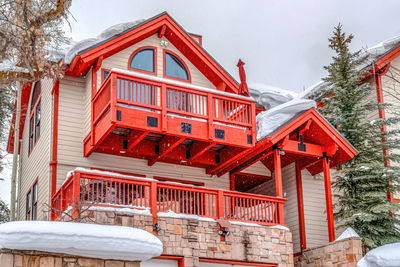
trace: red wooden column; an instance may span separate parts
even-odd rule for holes
[[[299,224],[300,240],[300,244],[301,250],[305,250],[306,248],[306,241],[305,224],[304,207],[303,196],[302,179],[301,170],[299,165],[299,161],[296,161],[295,165],[296,171],[296,185],[297,193],[298,213]]]
[[[323,164],[324,180],[325,188],[326,206],[327,218],[328,226],[329,242],[331,242],[335,240],[334,220],[333,213],[332,197],[331,186],[330,170],[329,163],[329,159],[330,158],[326,157],[323,160]]]
[[[283,197],[282,180],[281,160],[280,156],[280,151],[281,150],[277,149],[274,152],[274,170],[276,189],[276,196],[279,197]],[[284,225],[284,214],[283,203],[278,203],[278,223],[282,225]]]
[[[230,175],[230,189],[231,191],[235,191],[235,174],[233,173],[228,174]]]

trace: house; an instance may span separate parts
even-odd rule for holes
[[[14,140],[13,126],[9,135],[8,150],[10,154],[16,142],[20,141],[17,219],[22,220],[64,220],[81,216],[82,207],[94,223],[133,226],[154,233],[164,242],[163,256],[142,264],[142,266],[294,266],[294,256],[309,248],[326,245],[336,239],[333,217],[330,177],[330,168],[352,159],[358,152],[315,110],[313,101],[292,101],[264,111],[253,98],[243,94],[244,80],[240,84],[215,61],[202,46],[202,36],[188,33],[165,12],[146,20],[117,25],[104,31],[99,37],[85,40],[75,44],[63,55],[66,71],[64,78],[55,81],[47,79],[23,84],[20,140]]]
[[[400,35],[379,43],[371,48],[365,50],[363,55],[368,56],[367,62],[360,67],[366,72],[362,82],[370,84],[372,89],[369,95],[369,102],[377,104],[375,109],[370,112],[367,119],[371,121],[379,119],[389,119],[399,116],[400,98]],[[327,88],[328,84],[322,81],[307,89],[300,94],[299,98],[308,98],[316,100],[320,105],[323,95],[320,94]],[[392,202],[400,202],[400,195],[389,193],[389,197]],[[386,166],[390,166],[390,159],[385,159],[383,163]],[[384,148],[383,153],[388,156],[391,152]],[[387,126],[383,126],[381,130],[387,132]]]

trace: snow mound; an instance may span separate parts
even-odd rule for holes
[[[357,267],[396,267],[400,266],[400,243],[394,243],[392,244],[388,244],[374,249],[370,251],[358,262]]]
[[[315,101],[306,99],[294,99],[290,101],[263,112],[259,113],[256,118],[257,130],[257,141],[259,141],[270,135],[301,112],[303,112],[311,108],[315,108],[316,106]]]
[[[355,232],[353,228],[349,227],[334,241],[337,241],[353,237],[359,237],[359,235]]]
[[[70,46],[63,56],[65,64],[70,64],[74,58],[79,52],[84,50],[94,45],[98,44],[118,35],[123,33],[129,29],[143,22],[144,18],[139,20],[117,24],[110,27],[101,32],[97,37],[85,39],[75,43]]]
[[[8,60],[4,60],[6,61],[0,62],[0,71],[7,72],[19,72],[28,73],[29,71],[25,68],[20,67],[16,66],[16,64]]]
[[[20,221],[5,223],[0,225],[0,248],[16,249],[23,250],[33,250],[68,254],[85,257],[134,261],[144,261],[154,257],[159,256],[162,252],[163,246],[160,240],[153,235],[143,230],[129,227],[78,223],[37,221]]]
[[[278,105],[289,101],[293,99],[298,95],[294,91],[287,90],[273,86],[260,83],[249,82],[249,90],[250,94],[257,102],[259,104],[265,108],[269,109]]]

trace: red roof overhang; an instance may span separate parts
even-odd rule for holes
[[[132,29],[122,34],[88,49],[75,56],[68,69],[66,75],[73,76],[81,76],[85,75],[98,58],[103,57],[103,59],[107,58],[124,49],[158,32],[163,28],[163,34],[184,56],[190,60],[199,71],[204,75],[218,88],[223,88],[227,91],[235,93],[239,93],[239,85],[187,32],[165,12],[138,25]]]
[[[369,77],[374,74],[384,75],[388,70],[390,65],[393,60],[400,56],[400,46],[398,46],[393,49],[384,55],[379,58],[371,68],[369,68],[366,74],[363,78],[363,80]]]
[[[19,127],[20,131],[19,132],[19,139],[23,138],[22,137],[25,122],[28,106],[29,108],[29,101],[32,84],[32,83],[27,82],[29,83],[25,83],[22,85],[21,104],[21,115]],[[8,138],[7,147],[7,152],[9,153],[13,153],[14,145],[14,132],[16,116],[16,103],[15,101],[15,106],[11,124]]]
[[[330,166],[333,167],[344,163],[357,155],[356,149],[331,125],[324,119],[322,115],[312,108],[299,115],[287,123],[270,136],[262,140],[243,157],[234,163],[220,171],[217,175],[221,175],[229,171],[234,172],[239,172],[256,162],[261,161],[268,169],[273,170],[274,167],[272,150],[279,148],[286,153],[282,156],[282,167],[286,166],[298,160],[301,168],[306,169],[313,175],[317,174],[323,171],[322,161],[321,160],[325,155],[330,157]],[[299,150],[299,135],[302,135],[305,151]]]

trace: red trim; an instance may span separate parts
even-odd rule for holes
[[[197,41],[199,45],[200,44],[201,47],[202,45],[202,36],[197,34],[189,33],[190,36],[195,39],[196,43]]]
[[[106,68],[102,68],[101,71],[101,83],[103,83],[105,79],[104,71],[105,72],[109,72],[110,75],[111,71],[111,70]]]
[[[199,186],[205,186],[205,183],[201,182],[198,182],[185,180],[170,178],[158,176],[153,176],[153,180],[154,179],[161,181],[165,181],[176,182],[184,184]]]
[[[276,149],[273,154],[274,156],[274,173],[276,188],[276,197],[278,197],[282,198],[283,196],[282,179],[281,160],[280,150]],[[283,205],[282,203],[278,203],[278,215],[280,224],[284,225],[284,212]]]
[[[128,69],[131,70],[144,73],[153,75],[157,75],[157,47],[151,46],[144,46],[135,50],[131,55],[128,61]],[[136,54],[145,49],[152,49],[154,52],[154,72],[150,72],[138,69],[133,68],[130,66],[133,58]]]
[[[33,127],[32,131],[33,133],[32,146],[31,148],[30,131],[28,134],[28,157],[29,157],[40,137],[41,131],[40,132],[41,124],[39,127],[39,135],[36,139],[36,111],[38,104],[42,102],[41,101],[42,90],[40,87],[40,95],[37,99],[32,108],[31,104],[33,95],[35,91],[35,87],[37,83],[39,83],[41,88],[41,81],[37,81],[34,86],[31,95],[29,103],[29,119],[28,132],[30,129],[30,122],[33,117]],[[42,118],[42,107],[40,107],[40,122]],[[22,107],[21,110],[22,112]]]
[[[327,157],[323,159],[324,180],[325,191],[326,205],[326,209],[328,226],[329,242],[333,242],[335,239],[334,219],[333,212],[332,198],[331,185],[330,171],[329,162],[329,157],[328,159]]]
[[[170,260],[174,260],[178,261],[178,267],[184,267],[184,257],[182,256],[174,256],[166,255],[162,255],[154,258],[153,259]]]
[[[58,128],[59,96],[59,80],[56,80],[53,87],[52,92],[54,104],[53,105],[53,126],[52,147],[51,166],[51,197],[56,193],[57,181],[57,173],[58,143]]]
[[[297,195],[298,211],[299,225],[300,241],[300,245],[301,251],[305,250],[306,248],[306,238],[305,225],[304,206],[303,195],[302,180],[302,176],[299,161],[296,161],[295,165],[296,171],[296,185]]]
[[[228,174],[230,175],[230,189],[231,191],[235,191],[235,174],[233,173]]]
[[[185,82],[191,83],[191,75],[188,67],[183,59],[178,55],[172,51],[171,50],[163,49],[163,77],[165,78],[172,79]],[[166,53],[172,54],[173,55],[179,59],[180,61],[184,66],[188,75],[188,80],[178,78],[174,77],[166,76],[165,71],[165,57]]]
[[[204,262],[222,264],[243,265],[245,266],[264,267],[274,267],[278,266],[277,264],[267,263],[248,262],[242,261],[229,260],[217,259],[203,258],[199,258],[199,262]]]

